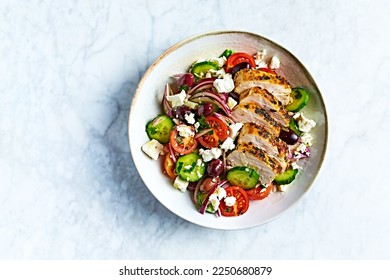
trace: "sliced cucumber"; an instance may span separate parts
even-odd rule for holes
[[[171,118],[170,118],[166,115],[162,115],[158,116],[147,124],[146,129],[147,134],[150,139],[154,139],[164,144],[168,143],[170,138],[170,133],[174,126],[174,124]]]
[[[309,100],[309,94],[306,89],[300,88],[293,88],[291,94],[292,99],[293,97],[293,102],[285,107],[289,111],[293,112],[297,112],[301,110],[302,108],[306,106]]]
[[[227,59],[230,55],[234,53],[234,51],[229,49],[227,49],[219,56],[221,57],[225,57]]]
[[[301,132],[299,129],[298,125],[292,117],[289,124],[289,128],[299,136],[301,136],[302,133]]]
[[[212,62],[208,61],[204,61],[196,63],[191,67],[191,73],[195,75],[198,78],[202,78],[207,71],[212,70],[216,70],[216,71],[220,69],[220,67],[216,64]]]
[[[259,176],[255,170],[251,168],[243,166],[239,166],[231,169],[229,171],[227,175],[227,179],[229,183],[233,185],[238,186],[246,190],[254,188],[258,182],[259,178]]]
[[[200,208],[203,204],[204,201],[207,197],[208,193],[203,192],[199,191],[196,196],[197,202],[197,207]],[[206,212],[213,213],[215,213],[216,212],[210,202],[206,207]]]
[[[177,161],[175,169],[176,173],[180,176],[180,178],[189,182],[195,182],[200,180],[204,175],[206,170],[206,166],[204,162],[202,160],[201,156],[195,153],[191,153],[180,157]],[[200,163],[202,164],[197,164]]]
[[[297,169],[289,169],[284,172],[280,174],[279,174],[275,177],[274,182],[280,185],[290,184],[295,178],[298,171]]]

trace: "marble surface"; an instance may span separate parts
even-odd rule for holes
[[[389,83],[390,63],[389,2],[385,0],[328,1],[177,1],[12,1],[0,1],[0,258],[5,259],[375,259],[390,258],[390,225],[389,150],[386,146],[390,137],[390,100]],[[329,116],[329,142],[326,160],[313,188],[298,205],[276,220],[263,226],[240,231],[222,231],[206,229],[189,223],[169,212],[148,191],[135,170],[128,145],[127,128],[129,108],[136,86],[146,69],[169,46],[187,37],[208,31],[225,29],[255,32],[276,41],[294,53],[309,69],[323,93]]]

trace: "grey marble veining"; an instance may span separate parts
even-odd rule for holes
[[[390,65],[389,4],[386,0],[364,1],[251,1],[0,1],[0,259],[299,259],[367,259],[390,258],[390,226],[389,151],[387,147],[390,136],[390,104],[389,81]],[[252,31],[272,39],[292,51],[310,69],[322,92],[328,109],[330,130],[328,151],[324,165],[312,189],[303,201],[280,218],[266,225],[242,231],[221,231],[202,228],[182,220],[164,208],[149,192],[138,175],[131,158],[127,137],[127,120],[132,97],[139,80],[152,62],[171,45],[189,36],[212,30],[224,29]]]

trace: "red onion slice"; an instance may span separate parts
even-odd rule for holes
[[[205,129],[199,132],[195,135],[195,138],[198,138],[208,133],[213,131],[213,129],[211,128],[207,128],[209,129]]]

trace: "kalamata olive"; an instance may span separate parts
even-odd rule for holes
[[[174,107],[172,111],[173,117],[181,120],[185,120],[185,116],[186,114],[190,114],[192,112],[190,108],[186,106],[182,105],[183,106]]]
[[[243,63],[240,63],[234,66],[231,72],[233,76],[239,71],[242,69],[246,68],[250,69],[248,68],[251,68],[251,65],[250,64],[246,62],[241,62]]]
[[[224,165],[222,161],[218,159],[214,159],[209,163],[207,168],[207,172],[210,176],[215,177],[219,176],[223,171],[224,169]]]
[[[219,177],[212,178],[210,177],[206,177],[201,183],[200,187],[200,191],[204,192],[208,192],[220,181]]]
[[[208,102],[204,102],[206,103],[199,105],[196,111],[196,114],[199,116],[207,116],[213,113],[214,109],[212,104]]]
[[[296,133],[291,130],[281,130],[279,137],[282,140],[288,144],[291,145],[295,144],[298,141],[299,137]]]

